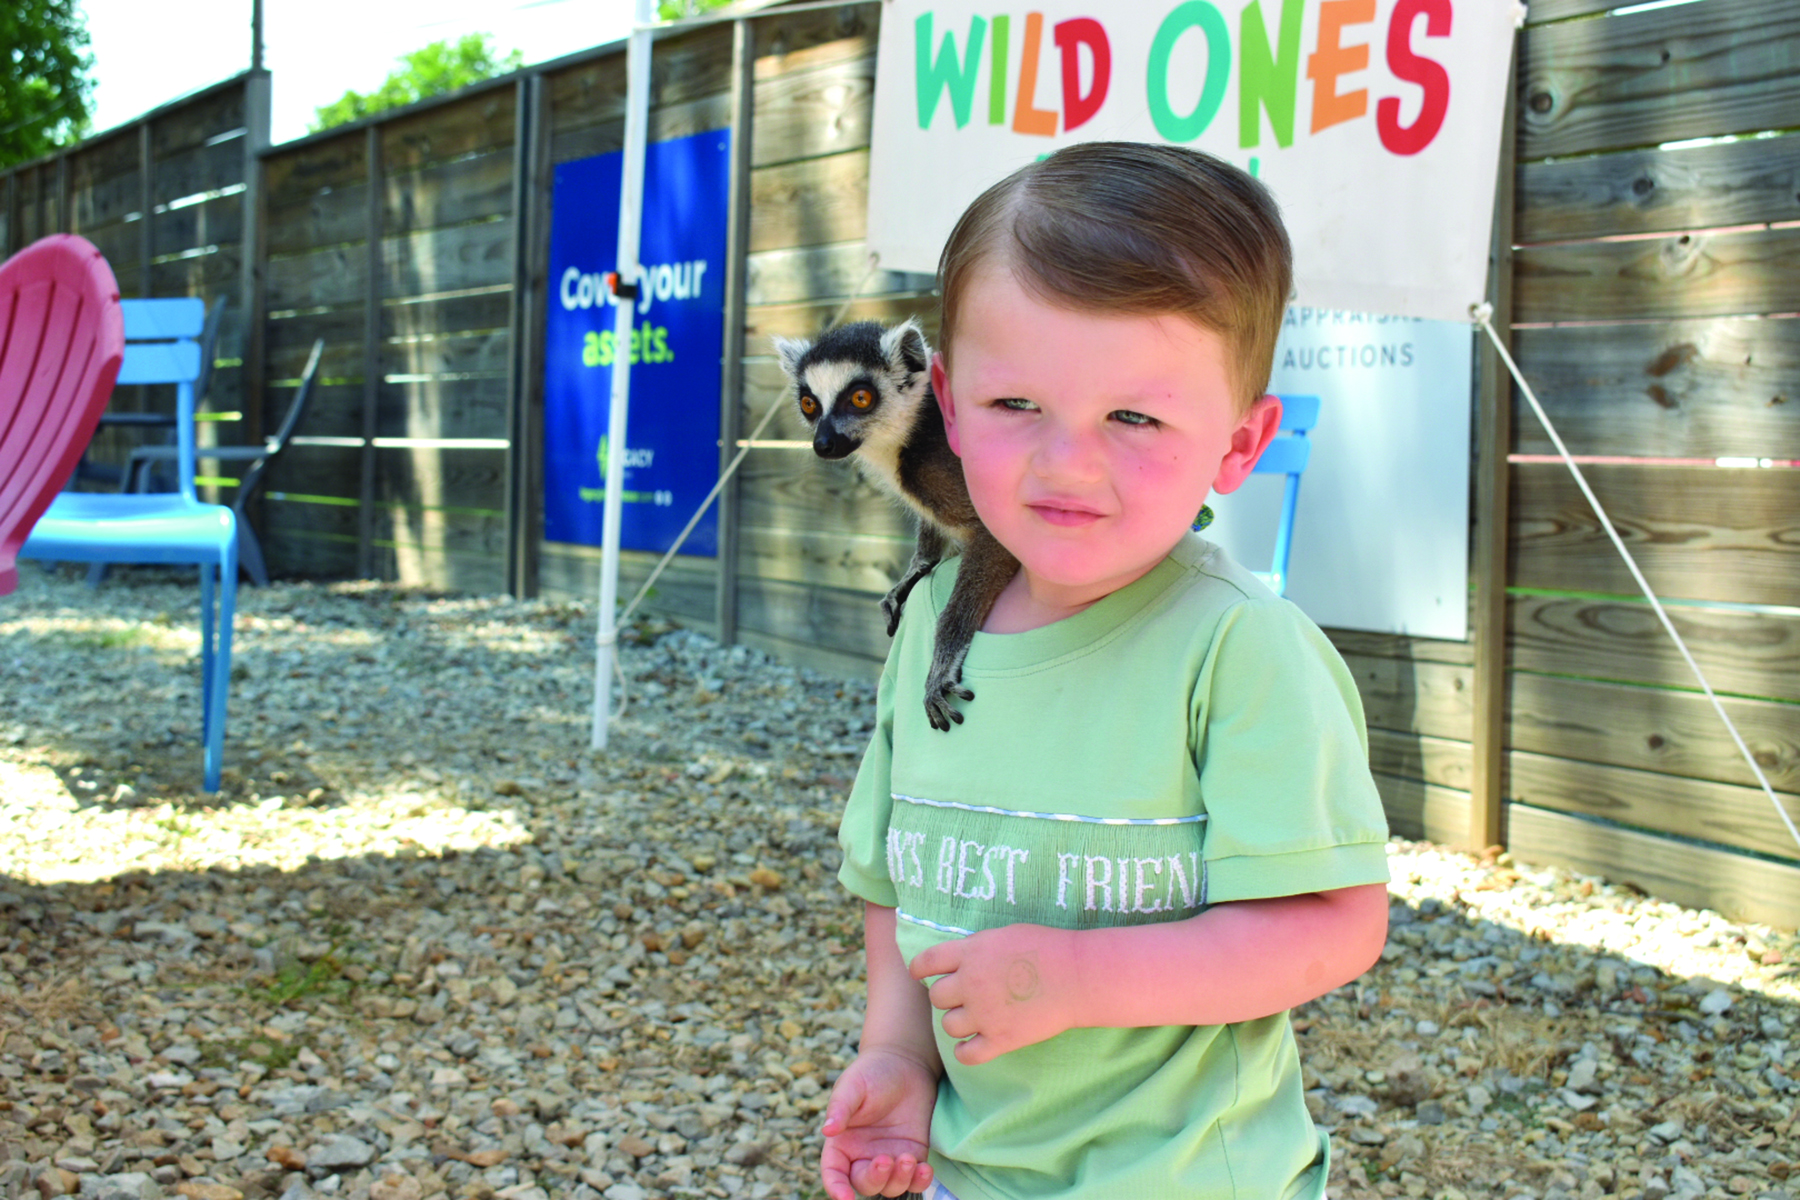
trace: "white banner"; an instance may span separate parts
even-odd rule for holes
[[[1214,0],[1033,0],[1031,10],[998,11],[992,0],[888,0],[881,25],[870,173],[869,244],[889,270],[932,272],[953,222],[977,194],[1013,170],[1065,144],[1091,140],[1133,140],[1192,145],[1249,170],[1274,191],[1294,242],[1298,304],[1460,321],[1483,296],[1507,72],[1518,6],[1510,0]]]

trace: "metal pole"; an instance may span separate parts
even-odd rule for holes
[[[251,69],[258,72],[263,69],[263,44],[264,15],[263,0],[253,0],[252,9],[252,46]]]
[[[614,361],[609,415],[603,519],[603,551],[600,586],[592,749],[606,749],[610,708],[610,687],[617,637],[616,613],[623,482],[630,386],[630,348],[633,328],[635,285],[639,276],[639,248],[651,58],[651,0],[637,0],[635,20],[627,50],[628,83],[616,272],[623,295],[615,297]]]

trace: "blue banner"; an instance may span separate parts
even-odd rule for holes
[[[545,538],[551,541],[600,546],[612,370],[625,359],[632,370],[624,468],[621,546],[626,549],[665,552],[718,479],[721,368],[730,132],[721,130],[648,145],[646,153],[639,287],[631,345],[615,346],[613,303],[602,276],[616,269],[622,152],[559,164],[554,172],[545,371]],[[683,554],[710,556],[717,554],[716,507],[711,508],[682,547]]]

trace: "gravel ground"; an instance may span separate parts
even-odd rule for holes
[[[818,1115],[861,1025],[860,915],[834,883],[836,818],[873,715],[873,688],[791,668],[662,624],[634,627],[621,654],[632,695],[606,755],[587,752],[592,618],[583,605],[446,597],[367,583],[241,591],[224,792],[198,796],[196,589],[153,571],[117,571],[100,592],[30,567],[0,606],[0,1198],[380,1200],[815,1196]],[[1593,880],[1394,841],[1391,941],[1374,971],[1296,1013],[1314,1116],[1333,1131],[1335,1198],[1800,1197],[1800,944],[1793,936],[1649,899]]]

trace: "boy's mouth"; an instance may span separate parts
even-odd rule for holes
[[[1088,508],[1079,506],[1070,506],[1056,501],[1034,502],[1028,506],[1037,516],[1048,524],[1061,527],[1077,527],[1097,522],[1102,514]]]

